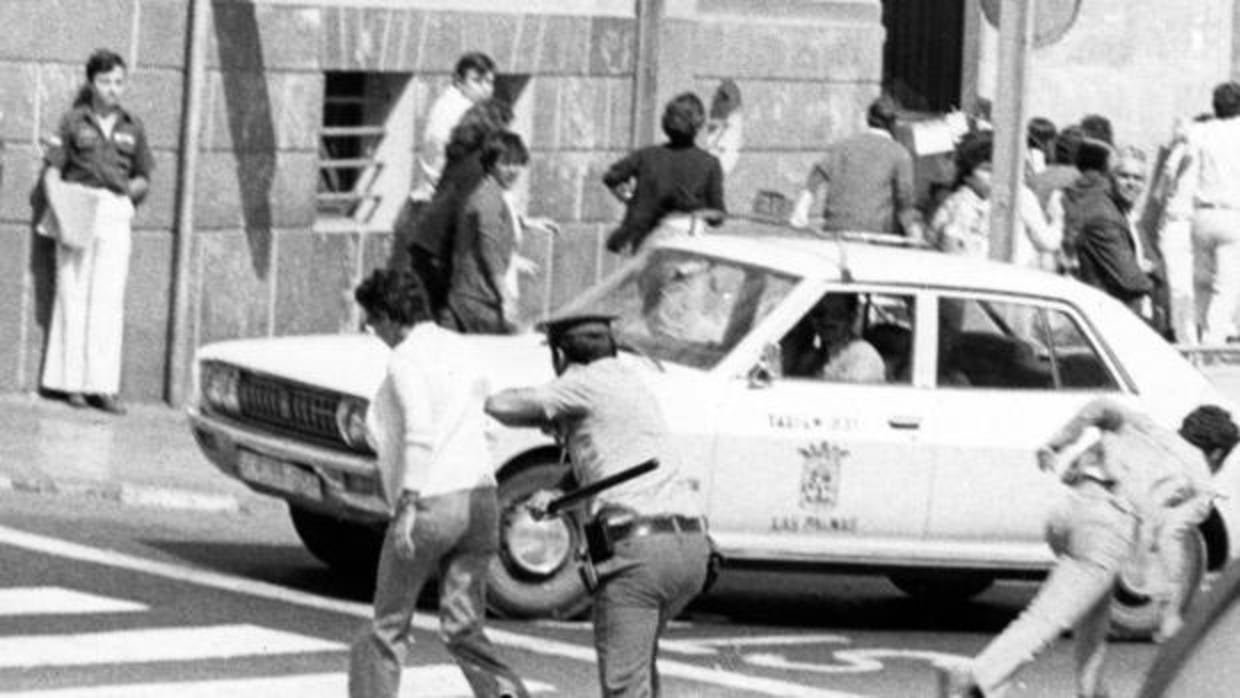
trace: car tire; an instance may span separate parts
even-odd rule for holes
[[[1161,611],[1159,601],[1144,588],[1142,580],[1145,576],[1133,568],[1122,570],[1115,586],[1111,604],[1111,638],[1121,640],[1145,640],[1151,637],[1159,626]],[[1185,611],[1199,593],[1208,565],[1208,556],[1205,538],[1199,530],[1195,530],[1185,541],[1186,562],[1184,575],[1176,582],[1184,591],[1181,612]],[[1154,563],[1152,556],[1145,565]]]
[[[993,576],[981,572],[950,570],[917,570],[889,574],[888,578],[891,583],[904,593],[914,598],[942,602],[958,602],[968,600],[984,592],[992,586],[995,580]]]
[[[564,466],[552,459],[543,459],[528,464],[503,477],[499,485],[500,523],[499,552],[491,562],[488,580],[488,606],[492,613],[507,618],[572,618],[581,615],[590,606],[590,597],[580,578],[574,552],[579,544],[580,533],[560,517],[535,522],[521,505],[537,490],[558,490],[566,471]]]
[[[375,575],[384,533],[382,529],[340,519],[290,504],[289,511],[294,529],[310,553],[337,573],[362,579],[372,579]]]

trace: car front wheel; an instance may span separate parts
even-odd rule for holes
[[[558,490],[566,468],[553,460],[547,459],[526,466],[503,478],[499,486],[500,522],[500,550],[491,563],[488,581],[488,607],[497,615],[516,618],[568,618],[578,616],[589,606],[590,598],[578,574],[574,551],[578,548],[579,532],[560,517],[535,520],[523,505],[538,490]]]
[[[1159,563],[1152,553],[1137,554],[1121,571],[1115,586],[1111,604],[1111,637],[1118,639],[1148,639],[1158,629],[1161,617],[1161,604],[1157,593],[1163,585]],[[1185,566],[1180,578],[1169,582],[1181,588],[1182,612],[1192,603],[1200,589],[1208,564],[1208,557],[1204,536],[1196,529],[1184,542]]]

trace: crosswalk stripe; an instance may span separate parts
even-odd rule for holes
[[[202,660],[258,655],[271,655],[343,650],[345,645],[312,637],[245,624],[113,631],[79,634],[32,635],[0,637],[0,668],[98,665],[115,663]]]
[[[208,681],[136,684],[99,687],[62,688],[10,693],[0,692],[4,698],[166,698],[171,695],[180,698],[217,698],[224,695],[233,698],[337,698],[346,694],[347,677],[343,674],[315,674],[292,676]],[[403,673],[400,698],[465,698],[474,695],[459,668],[449,663],[406,668]],[[526,681],[527,688],[533,693],[554,693],[555,688],[547,683]]]
[[[59,587],[12,587],[0,589],[0,616],[9,616],[132,612],[147,611],[149,607],[140,603],[91,594]]]

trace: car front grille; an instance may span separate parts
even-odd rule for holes
[[[340,396],[331,392],[307,387],[267,376],[243,372],[238,385],[238,394],[242,418],[263,424],[283,432],[290,432],[308,437],[325,444],[344,449],[349,448],[341,437],[336,422],[336,411]]]

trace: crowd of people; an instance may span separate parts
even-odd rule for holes
[[[1110,119],[1094,113],[1061,130],[1043,116],[1028,121],[1026,158],[1024,183],[1013,196],[1017,215],[1009,261],[1019,265],[1072,276],[1120,300],[1172,342],[1216,344],[1240,340],[1235,318],[1240,301],[1240,83],[1226,82],[1213,89],[1213,111],[1178,124],[1172,140],[1152,154],[1134,145],[1117,145]],[[920,206],[914,201],[912,156],[893,137],[895,108],[884,96],[869,106],[867,130],[829,145],[825,159],[813,165],[789,222],[806,226],[816,194],[822,201],[822,225],[827,229],[900,234],[923,241],[945,253],[991,258],[991,200],[993,136],[983,120],[958,135],[954,153],[954,180],[945,196],[930,196]],[[1203,278],[1204,296],[1197,302],[1198,278]]]

